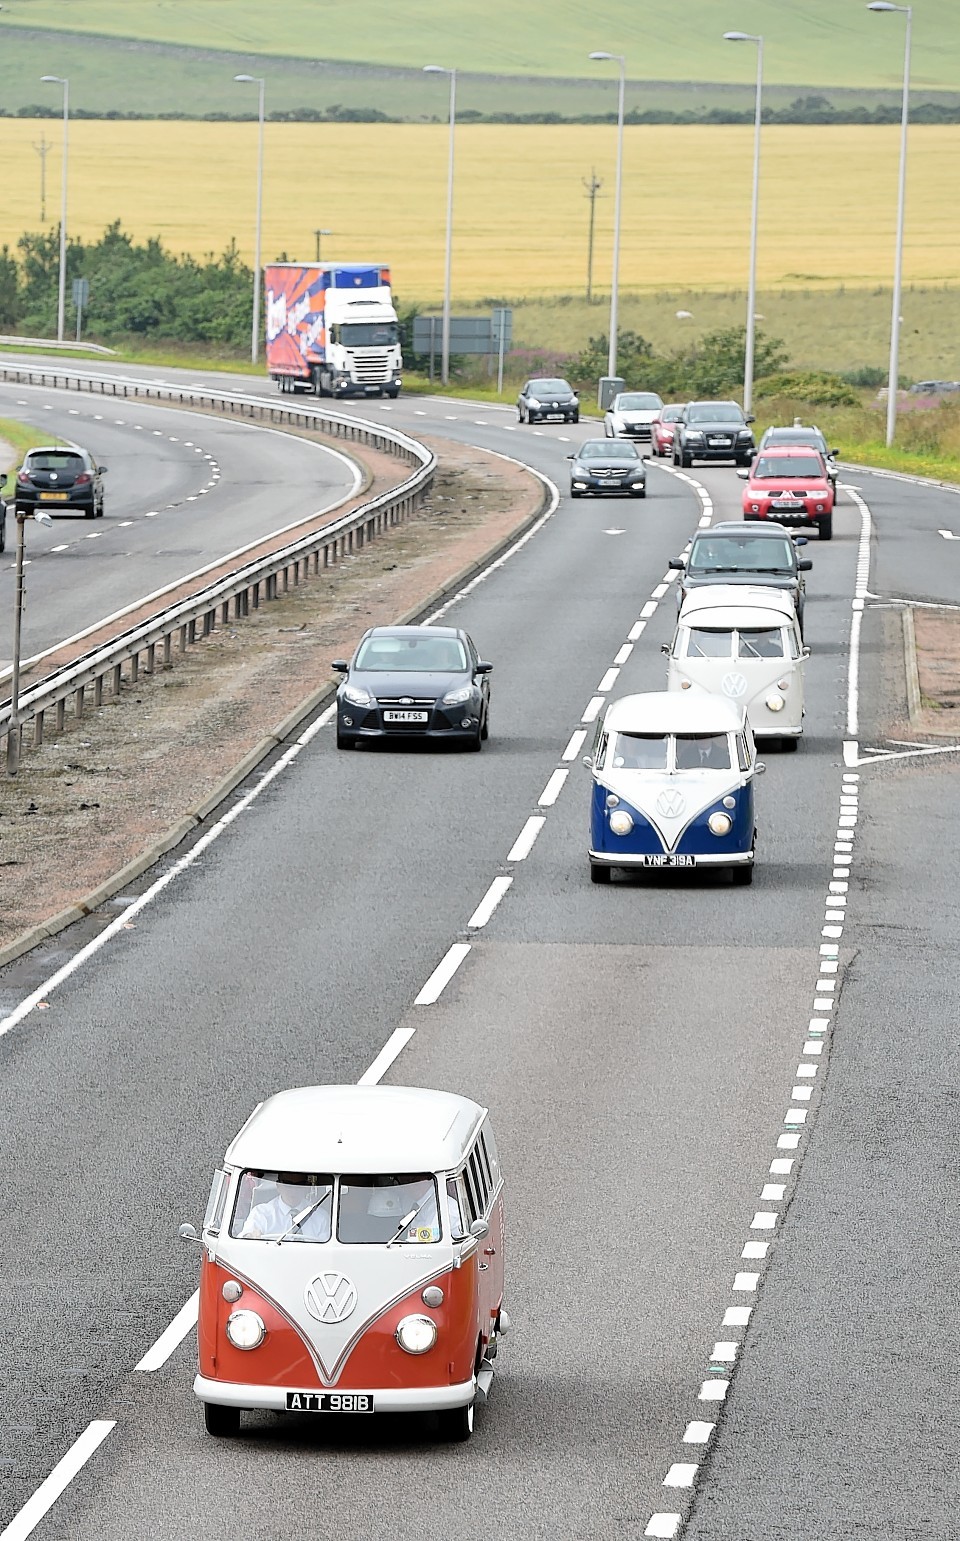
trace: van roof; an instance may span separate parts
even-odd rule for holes
[[[272,1170],[377,1173],[451,1170],[458,1166],[486,1109],[468,1099],[451,1093],[421,1088],[386,1086],[329,1085],[301,1087],[280,1092],[260,1103],[226,1150],[226,1163],[251,1169]]]
[[[691,625],[699,621],[722,629],[740,627],[754,628],[781,624],[795,617],[794,601],[790,591],[757,585],[735,585],[718,584],[692,589],[681,605],[679,624]]]
[[[706,692],[682,693],[678,691],[640,694],[623,697],[609,705],[604,720],[607,730],[656,734],[685,733],[721,733],[736,732],[742,728],[745,715],[744,706]]]

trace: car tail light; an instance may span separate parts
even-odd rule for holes
[[[89,484],[92,479],[89,473],[85,472],[80,472],[75,479],[75,485]]]

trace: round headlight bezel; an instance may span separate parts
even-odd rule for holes
[[[773,712],[779,712],[784,709],[785,703],[782,696],[774,696],[772,695],[766,698],[765,704],[767,708]]]
[[[729,835],[733,827],[733,820],[729,814],[716,809],[709,817],[707,821],[708,828],[713,835],[719,838]]]
[[[228,1340],[233,1347],[242,1351],[253,1351],[262,1344],[266,1336],[266,1329],[262,1318],[257,1312],[244,1308],[229,1313],[225,1329]],[[249,1335],[250,1341],[244,1341]]]
[[[626,809],[619,808],[610,812],[609,819],[609,826],[612,833],[620,837],[627,837],[634,830],[634,820]]]
[[[413,1314],[402,1318],[395,1331],[395,1338],[400,1348],[411,1355],[418,1356],[428,1352],[435,1346],[438,1334],[437,1324],[431,1317],[421,1314]]]

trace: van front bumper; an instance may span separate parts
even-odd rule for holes
[[[594,864],[626,869],[632,867],[653,870],[667,868],[678,870],[692,866],[720,866],[749,865],[754,862],[754,850],[738,852],[708,853],[678,853],[685,859],[680,866],[675,868],[671,859],[676,853],[635,854],[589,851],[589,860]],[[656,858],[662,854],[662,861]]]
[[[387,1413],[440,1411],[471,1405],[476,1397],[477,1387],[475,1377],[464,1383],[430,1388],[399,1388],[295,1386],[279,1387],[217,1381],[197,1374],[193,1389],[198,1398],[203,1402],[246,1410],[286,1411],[286,1398],[288,1391],[362,1391],[373,1396],[375,1411]]]

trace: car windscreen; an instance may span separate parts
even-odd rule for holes
[[[441,1226],[438,1207],[436,1182],[432,1173],[343,1175],[340,1180],[336,1238],[343,1244],[384,1244],[395,1239],[396,1244],[428,1244],[441,1240]]]
[[[733,633],[729,630],[698,627],[690,627],[687,645],[687,657],[715,658],[728,659],[733,656]]]
[[[45,470],[68,471],[72,474],[78,474],[85,469],[84,461],[82,457],[74,453],[54,451],[37,453],[29,455],[26,462],[26,469],[30,471],[39,470]]]
[[[366,639],[361,645],[353,669],[361,671],[398,672],[466,672],[468,664],[465,648],[458,638],[438,636],[374,636]]]
[[[795,552],[791,541],[786,537],[779,539],[747,536],[730,538],[704,536],[695,540],[688,561],[688,573],[727,572],[747,571],[792,574],[794,570]]]
[[[738,633],[738,655],[740,659],[767,658],[782,658],[784,655],[783,640],[780,627],[774,628],[741,629]]]
[[[397,322],[343,323],[339,331],[339,339],[346,347],[387,347],[396,345],[399,341],[399,327]]]
[[[692,405],[687,412],[688,422],[706,422],[739,423],[744,422],[742,410],[734,403],[718,402],[720,403],[701,403]]]
[[[821,450],[825,449],[825,442],[822,435],[812,429],[772,429],[767,432],[762,443],[763,448],[775,446],[802,445],[814,447]]]
[[[760,456],[751,474],[752,480],[770,480],[800,478],[819,478],[824,475],[817,457],[797,454],[772,457]]]
[[[612,738],[606,761],[606,769],[667,770],[667,739],[666,735],[641,734],[626,732],[616,732]]]
[[[241,1174],[230,1225],[230,1235],[244,1239],[298,1242],[325,1242],[330,1240],[334,1177],[330,1174],[250,1169]]]
[[[675,744],[675,767],[677,771],[706,769],[715,770],[726,770],[731,768],[728,738],[726,734],[677,734]]]
[[[534,395],[558,395],[571,393],[571,388],[564,380],[554,379],[539,379],[528,382],[528,392]]]
[[[659,414],[662,422],[677,422],[683,409],[678,406],[674,405],[664,407]]]
[[[659,410],[661,404],[661,398],[653,393],[631,393],[618,395],[613,410],[622,411],[645,410]]]
[[[600,459],[640,459],[639,454],[635,445],[628,442],[619,442],[615,443],[609,440],[594,440],[585,442],[577,452],[577,458],[581,460]]]

